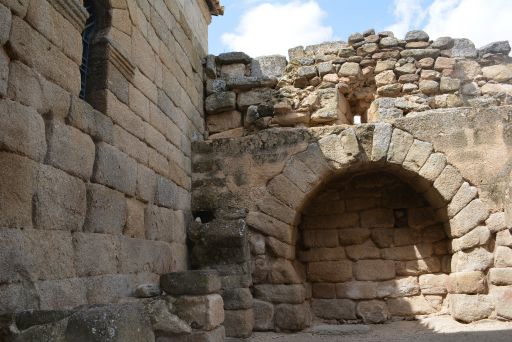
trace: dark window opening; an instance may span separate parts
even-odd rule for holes
[[[86,100],[86,95],[88,76],[90,56],[91,46],[91,42],[95,31],[96,21],[96,12],[94,9],[94,5],[92,0],[84,0],[84,6],[87,10],[89,14],[89,17],[86,22],[85,28],[82,35],[83,52],[82,57],[82,63],[80,67],[81,81],[81,88],[79,98]]]

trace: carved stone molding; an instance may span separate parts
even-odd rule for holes
[[[86,21],[89,15],[87,11],[83,6],[81,1],[77,0],[49,0],[49,3],[65,18],[80,32],[82,32],[85,26]]]
[[[128,57],[125,54],[122,50],[118,48],[114,42],[110,39],[106,38],[106,52],[108,60],[117,68],[128,81],[132,80],[134,76],[135,72],[135,67]]]

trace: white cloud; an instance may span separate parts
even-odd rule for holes
[[[429,7],[422,5],[422,0],[394,0],[394,13],[396,22],[386,29],[392,30],[397,37],[403,37],[408,30],[422,28],[434,39],[443,36],[450,36],[456,38],[470,38],[478,48],[490,42],[501,40],[512,40],[512,27],[510,23],[512,12],[512,1],[508,0],[434,0]]]
[[[433,39],[442,36],[449,36],[459,38],[470,38],[478,48],[490,42],[501,40],[512,40],[512,26],[511,22],[512,10],[512,1],[508,0],[435,0],[433,4],[429,7],[429,17],[424,29]]]
[[[323,25],[322,21],[326,15],[315,0],[295,0],[284,3],[272,3],[268,1],[248,10],[241,18],[239,25],[234,32],[222,34],[222,41],[230,50],[243,51],[254,57],[263,55],[278,54],[287,55],[288,48],[300,45],[308,45],[333,40],[333,31],[331,27]]]
[[[398,37],[404,37],[407,32],[412,29],[417,29],[426,16],[427,12],[423,9],[421,0],[394,0],[394,8],[393,13],[397,21],[393,24],[385,29],[391,31]]]

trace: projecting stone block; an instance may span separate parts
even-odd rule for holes
[[[160,281],[160,287],[169,294],[174,295],[201,295],[214,293],[219,291],[221,286],[217,271],[197,270],[192,271],[168,273],[161,276]]]
[[[325,319],[348,320],[352,319],[356,319],[356,306],[355,302],[347,299],[312,299],[312,309],[315,316]]]
[[[46,146],[44,122],[41,116],[33,109],[9,100],[0,100],[0,132],[0,145],[5,150],[23,154],[37,161],[42,161],[46,152]]]
[[[92,180],[97,183],[103,184],[116,189],[129,195],[134,195],[136,186],[137,168],[137,163],[128,156],[116,148],[103,142],[101,142],[96,145],[96,160]]]
[[[46,165],[40,165],[36,194],[34,200],[34,221],[37,228],[42,229],[58,230],[81,231],[84,222],[86,210],[86,192],[85,185],[80,179],[73,177],[62,171]]]
[[[126,200],[123,194],[99,184],[91,183],[87,185],[87,203],[88,201],[87,215],[84,227],[84,231],[90,232],[111,234],[116,235],[121,235],[126,221],[127,208],[126,205]]]
[[[48,152],[45,160],[51,165],[83,179],[88,180],[92,174],[95,151],[95,146],[90,137],[71,126],[66,125],[56,120],[52,120],[47,126],[48,130],[47,134],[48,148]]]
[[[389,260],[360,260],[355,263],[355,278],[358,280],[386,280],[391,279],[395,277],[395,266],[393,261]]]
[[[217,327],[223,323],[225,318],[222,297],[218,294],[208,294],[210,295],[198,296],[182,296],[178,298],[174,304],[177,313],[180,318],[196,329],[211,330]]]
[[[35,189],[39,165],[30,159],[18,155],[5,152],[0,152],[0,213],[0,226],[7,228],[32,228],[32,199]]]
[[[450,296],[450,304],[452,318],[465,323],[469,323],[489,317],[493,310],[493,305],[490,296],[484,295],[454,294]]]

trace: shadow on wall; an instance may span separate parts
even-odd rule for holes
[[[373,169],[346,175],[329,181],[304,210],[300,225],[301,235],[298,246],[298,258],[304,265],[307,280],[312,286],[312,310],[315,317],[324,320],[348,321],[360,319],[368,323],[382,323],[393,317],[404,317],[447,312],[447,281],[450,270],[450,242],[444,229],[442,217],[446,217],[446,213],[431,204],[408,183],[388,170]]]

